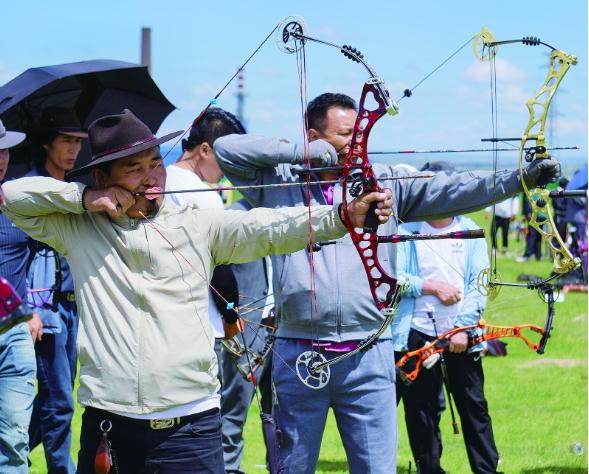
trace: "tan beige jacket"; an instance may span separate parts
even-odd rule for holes
[[[78,346],[80,369],[79,402],[85,406],[137,414],[157,412],[212,395],[218,390],[216,359],[213,350],[214,339],[207,319],[208,291],[207,285],[214,267],[219,264],[249,262],[274,253],[290,253],[305,248],[309,242],[308,208],[256,209],[249,212],[206,210],[164,204],[151,222],[126,217],[112,220],[104,213],[87,213],[82,206],[83,184],[61,182],[50,178],[36,177],[16,180],[3,184],[6,200],[3,210],[8,218],[33,238],[54,247],[67,258],[73,275],[80,319]],[[345,234],[345,228],[331,205],[312,207],[314,239],[318,241],[338,238]],[[160,231],[178,250],[173,250],[156,229]]]

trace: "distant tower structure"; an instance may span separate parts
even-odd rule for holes
[[[237,102],[236,115],[246,130],[247,127],[244,114],[245,98],[246,97],[244,83],[244,72],[241,68],[237,77],[237,94],[236,92]]]
[[[151,72],[151,28],[143,27],[141,31],[141,64],[147,67],[149,72]]]

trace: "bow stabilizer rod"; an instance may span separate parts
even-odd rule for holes
[[[440,240],[451,239],[476,239],[485,238],[485,229],[476,229],[474,230],[458,231],[454,232],[435,234],[395,234],[384,236],[377,236],[378,243],[400,243],[410,241]],[[316,242],[312,245],[314,251],[320,250],[322,246],[334,245],[338,243],[338,241],[325,241],[323,242]]]

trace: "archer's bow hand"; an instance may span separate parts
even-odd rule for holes
[[[374,212],[377,217],[380,224],[387,223],[392,212],[392,193],[390,189],[384,189],[383,192],[376,192],[366,193],[359,196],[352,201],[348,203],[347,210],[348,217],[350,222],[354,228],[363,228],[366,217],[372,203],[377,202]],[[343,220],[344,216],[340,216]]]
[[[328,167],[337,165],[338,161],[338,157],[337,152],[333,146],[325,140],[318,139],[309,143],[306,151],[302,145],[296,145],[295,153],[292,163],[305,165],[309,161],[313,167]]]
[[[529,164],[523,172],[523,179],[527,187],[531,188],[539,186],[543,186],[549,183],[555,182],[561,175],[561,165],[557,160],[551,157],[543,159],[535,159]]]

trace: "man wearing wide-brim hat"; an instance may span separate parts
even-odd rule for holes
[[[2,420],[0,424],[0,473],[28,473],[28,431],[35,393],[34,383],[36,372],[35,356],[31,334],[35,337],[40,329],[40,325],[32,325],[30,330],[26,323],[22,322],[10,328],[0,327],[0,411]],[[4,213],[0,211],[0,277],[6,278],[14,288],[18,296],[23,300],[27,289],[26,278],[26,265],[29,255],[28,236],[14,225]],[[26,138],[24,133],[7,131],[0,120],[0,184],[4,179],[9,161],[9,149],[21,143]]]
[[[26,232],[61,251],[71,263],[81,321],[78,339],[80,370],[79,402],[84,406],[78,472],[94,473],[96,449],[106,435],[120,472],[166,471],[183,472],[224,472],[221,439],[219,388],[213,334],[207,316],[209,279],[215,265],[250,262],[270,254],[289,253],[305,249],[309,243],[309,214],[315,240],[341,238],[347,231],[341,220],[341,209],[330,206],[235,211],[199,210],[191,206],[176,207],[159,193],[165,188],[166,175],[158,145],[177,136],[180,132],[158,138],[127,109],[120,114],[100,118],[88,127],[92,156],[90,164],[72,171],[71,177],[91,172],[95,187],[43,178],[25,178],[6,184],[4,211]],[[371,203],[377,201],[376,213],[380,222],[387,222],[391,206],[390,192],[365,194],[348,203],[348,213],[354,225],[361,228]],[[105,453],[104,443],[98,452]]]
[[[34,295],[43,326],[44,337],[34,342],[38,369],[38,392],[36,397],[29,432],[30,450],[43,443],[48,472],[75,473],[75,466],[71,454],[71,423],[75,409],[73,393],[77,366],[76,340],[78,328],[78,320],[73,279],[67,260],[52,248],[41,242],[35,242],[31,247],[34,252],[28,270],[28,279]],[[42,111],[39,125],[32,132],[32,138],[39,152],[34,158],[34,167],[26,176],[43,176],[65,181],[67,172],[74,167],[81,149],[82,140],[88,136],[73,109],[62,107],[48,107]]]

